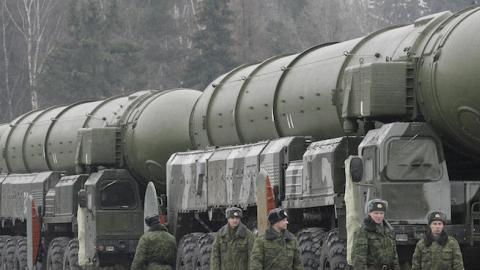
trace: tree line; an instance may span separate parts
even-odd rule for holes
[[[28,110],[83,100],[95,100],[147,88],[160,89],[182,86],[200,89],[217,76],[237,64],[230,50],[232,41],[230,27],[232,20],[228,1],[205,0],[197,7],[196,22],[199,28],[197,32],[189,36],[189,40],[181,41],[176,34],[179,30],[171,11],[170,2],[163,0],[133,1],[136,6],[117,0],[1,0],[1,31],[0,104],[1,122],[5,122]],[[155,80],[156,75],[162,77],[160,82]],[[184,45],[178,43],[190,43]]]

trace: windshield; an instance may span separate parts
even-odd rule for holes
[[[388,152],[387,177],[391,180],[436,180],[440,178],[442,172],[442,168],[438,156],[436,144],[431,138],[417,138],[398,139],[394,140],[389,143]]]
[[[135,208],[135,198],[134,189],[129,181],[111,180],[107,181],[102,181],[100,184],[100,204],[101,208],[119,208],[123,209],[128,208]]]

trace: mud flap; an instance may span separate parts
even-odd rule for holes
[[[364,187],[353,182],[350,173],[350,164],[352,157],[351,155],[345,162],[345,175],[346,179],[345,192],[345,197],[344,197],[346,208],[346,219],[347,241],[347,263],[351,265],[353,264],[352,260],[352,256],[353,238],[355,232],[361,225],[364,214],[364,210],[365,200],[363,195],[363,191]]]
[[[145,218],[150,216],[159,215],[159,206],[157,196],[156,189],[153,183],[154,182],[149,182],[145,193],[144,208],[144,218]],[[148,231],[149,227],[144,223],[144,232]]]
[[[86,258],[85,249],[85,222],[86,208],[78,207],[77,216],[78,231],[79,249],[78,257],[80,266],[87,266],[88,262]]]
[[[36,205],[35,201],[31,195],[30,195],[25,198],[24,210],[27,222],[27,263],[28,269],[33,269],[34,265],[36,264],[39,252],[41,237],[41,232],[40,219]]]
[[[257,225],[258,235],[263,235],[268,227],[269,226],[267,217],[268,213],[271,209],[275,208],[275,201],[273,189],[268,175],[265,170],[261,169],[257,175],[256,184],[256,192],[257,214]]]
[[[88,208],[78,207],[77,213],[78,235],[79,246],[78,257],[78,262],[79,266],[86,268],[92,266],[96,266],[96,249],[91,247],[96,247],[95,239],[96,231],[94,217]]]

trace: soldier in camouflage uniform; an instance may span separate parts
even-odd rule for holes
[[[211,254],[210,269],[213,270],[247,270],[249,258],[253,247],[254,239],[253,233],[241,222],[242,214],[242,209],[235,207],[230,207],[226,211],[227,224],[220,229],[217,233],[214,241]]]
[[[287,230],[288,221],[286,212],[282,209],[276,208],[269,212],[268,218],[270,225],[263,236],[259,237],[255,240],[254,246],[250,262],[250,270],[303,270],[303,264],[301,260],[298,243],[294,235]]]
[[[145,222],[149,228],[149,231],[147,232],[140,238],[133,261],[131,266],[131,270],[170,270],[175,269],[176,255],[176,241],[173,235],[169,233],[164,225],[160,224],[160,220],[158,215],[145,218]]]
[[[435,211],[428,214],[427,217],[429,228],[424,238],[417,243],[412,262],[412,270],[464,270],[462,255],[458,242],[452,237],[448,236],[444,229],[446,222],[446,215],[439,211]]]
[[[394,238],[391,225],[384,219],[388,204],[385,200],[376,199],[368,202],[366,208],[367,215],[361,228],[356,231],[354,235],[352,254],[353,258],[353,266],[355,270],[399,270],[398,253],[397,255],[395,236]]]

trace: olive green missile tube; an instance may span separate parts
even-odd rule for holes
[[[198,148],[210,145],[232,145],[279,137],[297,135],[310,135],[317,139],[326,139],[360,131],[364,122],[419,121],[427,120],[451,144],[476,155],[480,154],[480,34],[480,8],[472,7],[456,13],[444,12],[420,18],[414,24],[386,28],[360,38],[340,43],[319,45],[297,54],[274,57],[257,64],[241,66],[219,77],[208,86],[196,104],[190,122],[192,143]],[[364,106],[365,93],[362,89],[365,84],[385,90],[375,92],[377,97],[368,99],[381,107],[375,112],[366,112]],[[362,79],[368,67],[375,71],[377,77]]]
[[[480,34],[480,7],[475,7],[449,17],[440,24],[429,36],[425,46],[422,46],[418,52],[420,59],[417,77],[418,83],[420,107],[426,120],[432,124],[436,130],[445,138],[444,142],[453,148],[469,154],[478,159],[480,152]]]
[[[136,107],[131,110],[126,119],[126,124],[123,129],[124,135],[124,160],[131,173],[135,175],[138,180],[146,184],[149,181],[154,181],[159,191],[165,191],[165,166],[168,160],[173,153],[193,148],[189,135],[189,120],[191,112],[196,101],[202,93],[200,91],[187,89],[174,89],[174,90],[159,92],[147,100],[140,102]]]
[[[33,111],[20,116],[7,125],[0,126],[0,173],[23,173],[47,171],[63,171],[68,174],[76,174],[77,146],[78,129],[85,128],[118,127],[122,134],[122,148],[124,165],[141,182],[156,180],[158,185],[162,186],[163,175],[157,178],[152,177],[152,173],[162,174],[162,166],[173,152],[191,148],[189,133],[189,119],[191,111],[195,102],[200,95],[200,91],[185,89],[177,89],[169,91],[141,91],[128,96],[113,97],[108,99],[92,102],[81,102],[65,106],[53,107],[42,110]]]
[[[116,127],[120,130],[123,164],[140,182],[155,181],[158,187],[164,188],[164,166],[171,153],[194,148],[239,144],[292,135],[309,135],[318,140],[362,132],[362,126],[369,126],[372,122],[411,121],[428,121],[449,145],[458,150],[478,156],[480,149],[480,38],[480,7],[473,7],[456,13],[444,12],[420,18],[411,25],[389,27],[360,38],[343,42],[318,45],[298,54],[277,56],[256,64],[241,66],[219,77],[202,92],[186,89],[177,89],[169,91],[143,91],[127,96],[115,97],[100,101],[78,103],[29,112],[5,125],[0,125],[0,173],[23,173],[56,170],[71,174],[76,172],[78,130],[82,128]]]

